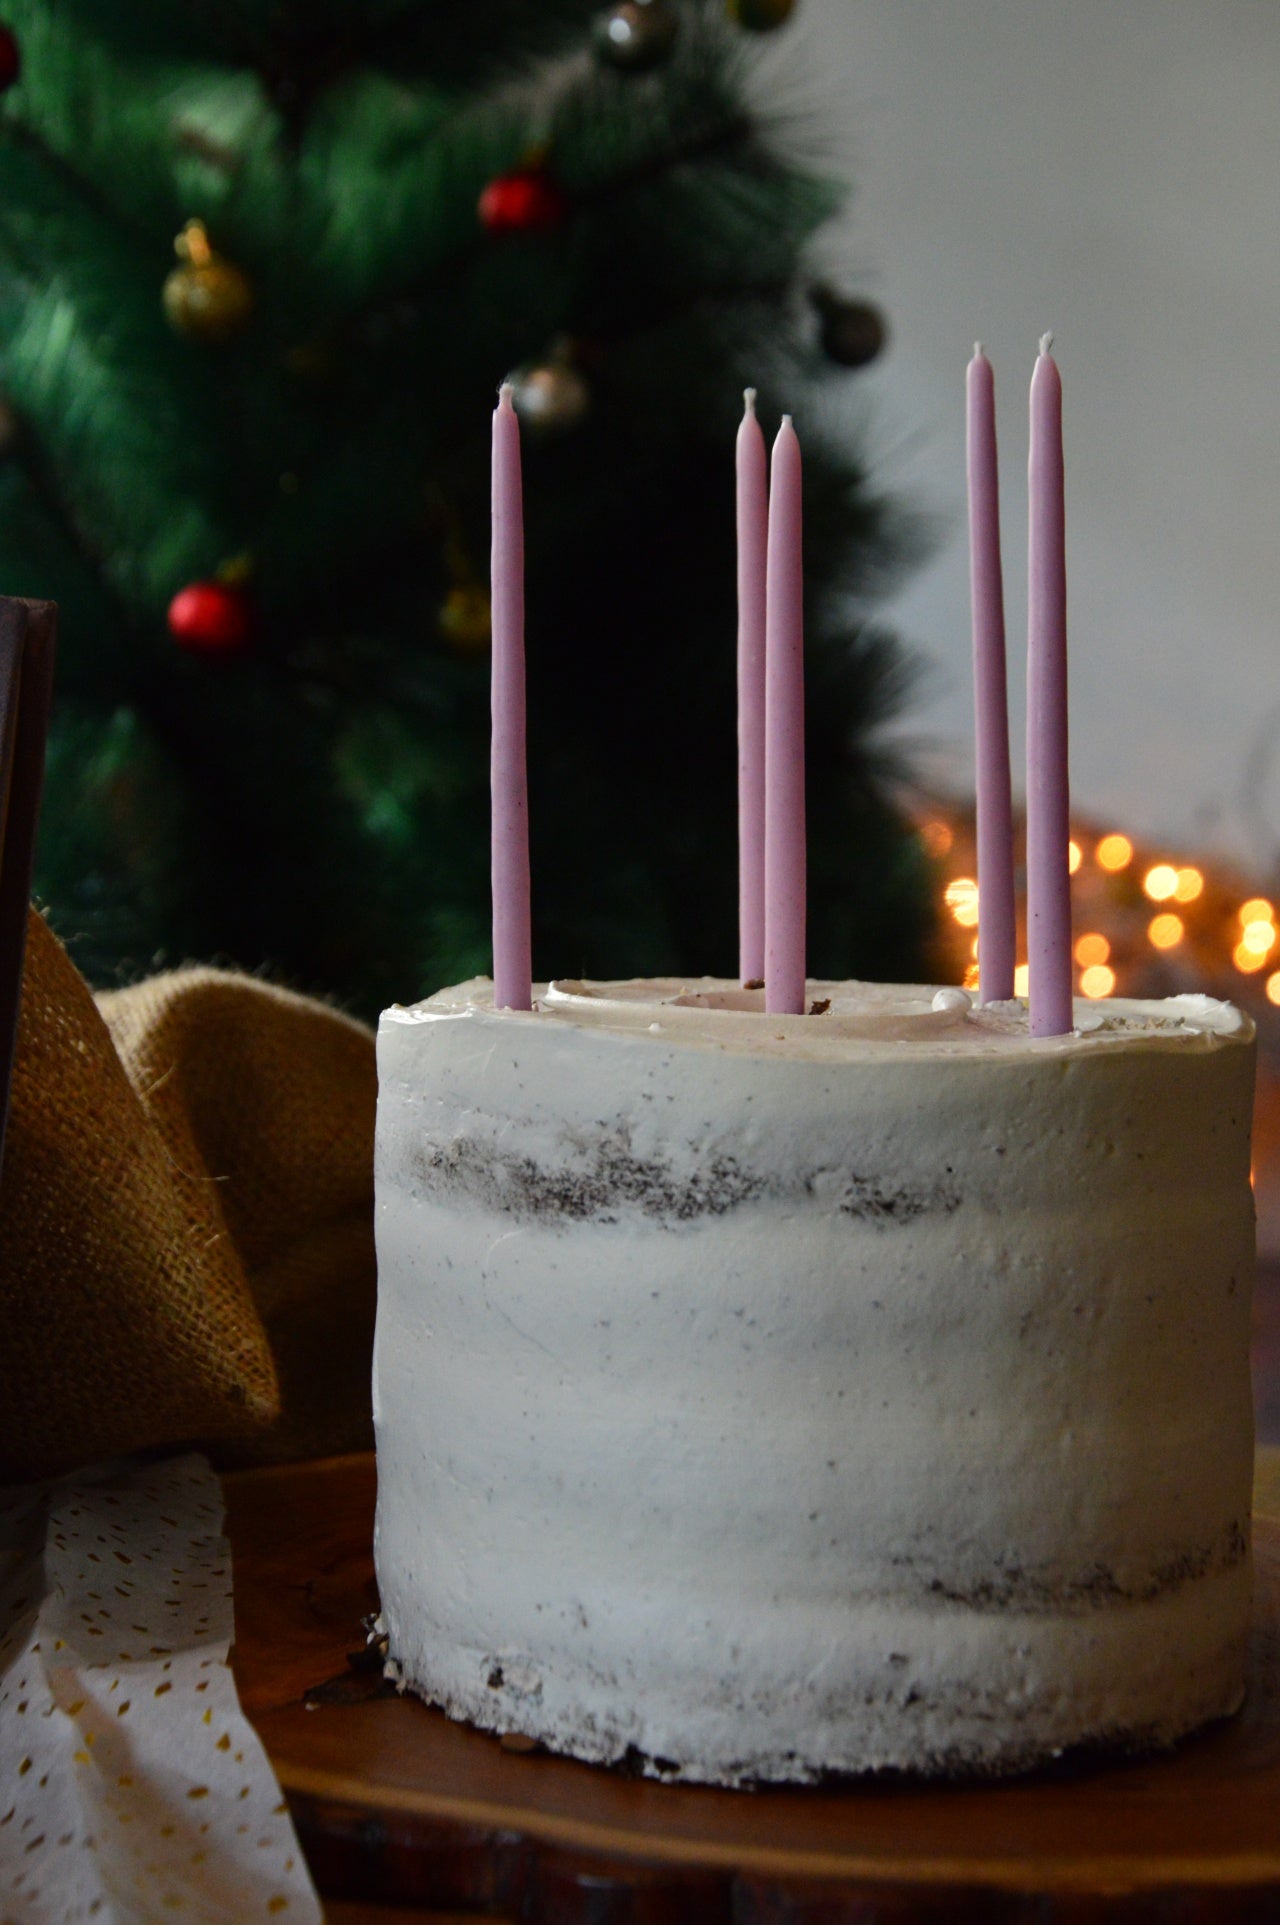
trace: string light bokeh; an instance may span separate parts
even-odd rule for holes
[[[1151,997],[1198,991],[1243,1003],[1258,1020],[1280,1005],[1280,938],[1273,901],[1257,892],[1256,883],[1223,864],[1187,860],[1166,851],[1145,850],[1127,834],[1078,820],[1073,827],[1070,853],[1077,994],[1097,999],[1111,995]],[[977,931],[980,913],[972,810],[935,806],[920,818],[919,833],[940,874],[942,948],[952,976],[970,989],[977,988]],[[1023,849],[1019,824],[1015,859],[1021,872]],[[1025,929],[1019,921],[1020,955],[1025,955]],[[1024,894],[1025,880],[1020,872],[1017,893]]]
[[[1225,861],[1147,845],[1105,824],[1078,818],[1072,824],[1070,852],[1075,994],[1098,1002],[1109,997],[1159,998],[1196,992],[1235,1003],[1252,1017],[1258,1028],[1258,1094],[1255,1112],[1255,1185],[1261,1247],[1280,1255],[1280,928],[1277,924],[1280,877],[1271,895],[1263,894],[1259,877],[1246,875]],[[937,872],[939,905],[938,980],[978,989],[977,934],[980,914],[973,805],[934,802],[920,810],[917,830]],[[1019,917],[1015,995],[1027,995],[1023,824],[1015,825],[1016,892]]]

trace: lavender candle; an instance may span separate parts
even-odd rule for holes
[[[1070,889],[1064,467],[1062,437],[1062,391],[1058,369],[1050,354],[1052,335],[1043,336],[1032,379],[1029,484],[1027,751],[1027,898],[1030,1028],[1035,1037],[1066,1033],[1073,1027]]]
[[[967,372],[967,454],[975,713],[975,763],[979,908],[978,941],[979,1001],[986,1003],[1013,997],[1016,932],[1005,632],[999,515],[998,470],[993,369],[978,343]]]
[[[768,518],[767,459],[764,438],[755,411],[756,390],[748,388],[744,395],[745,410],[736,443],[737,572],[738,618],[737,660],[739,887],[739,969],[742,982],[763,980],[765,972],[765,649]]]
[[[806,948],[806,853],[803,642],[802,467],[799,442],[790,416],[785,416],[773,447],[768,518],[766,611],[765,830],[765,1004],[767,1013],[800,1014],[805,1010]]]
[[[493,419],[492,466],[492,537],[491,850],[494,1007],[527,1010],[531,1007],[531,935],[526,752],[526,703],[524,633],[524,552],[520,433],[509,384],[503,384]]]

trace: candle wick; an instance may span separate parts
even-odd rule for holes
[[[1041,355],[1046,355],[1050,352],[1053,342],[1053,334],[1051,331],[1041,335],[1039,347]]]
[[[984,351],[982,341],[978,340],[974,342],[973,353],[974,358],[982,358]]]
[[[784,414],[782,417],[782,427],[789,427],[793,425],[793,418],[791,414]]]
[[[499,389],[499,405],[509,408],[513,408],[513,398],[514,392],[512,383],[504,380]]]
[[[755,387],[747,387],[744,391],[744,406],[747,414],[755,414],[757,391]]]

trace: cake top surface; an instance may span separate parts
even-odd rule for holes
[[[526,1025],[562,1024],[634,1039],[732,1053],[827,1061],[901,1054],[903,1047],[926,1057],[1027,1054],[1038,1056],[1139,1049],[1205,1050],[1252,1043],[1255,1032],[1251,1019],[1232,1004],[1194,993],[1161,1000],[1110,999],[1074,1001],[1075,1029],[1059,1037],[1032,1038],[1024,998],[979,1006],[966,991],[953,987],[810,980],[808,1014],[797,1016],[766,1015],[763,992],[726,979],[687,977],[603,982],[564,980],[535,986],[532,1011],[493,1010],[491,981],[483,977],[441,990],[420,1003],[385,1010],[382,1023],[415,1024],[457,1020]]]

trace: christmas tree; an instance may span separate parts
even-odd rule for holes
[[[530,769],[536,972],[600,975],[736,969],[733,442],[745,382],[759,386],[766,426],[794,407],[807,449],[811,973],[895,976],[915,965],[926,917],[923,858],[879,780],[868,734],[903,691],[898,651],[848,613],[893,558],[896,522],[845,436],[822,434],[824,392],[876,349],[877,317],[848,296],[805,287],[803,247],[840,198],[747,103],[756,32],[784,22],[790,0],[538,0],[184,0],[10,0],[0,52],[0,439],[0,589],[61,602],[62,653],[36,885],[82,967],[98,983],[188,958],[226,960],[337,995],[364,1013],[488,968],[487,641],[488,433],[496,385],[511,370],[525,426]]]

